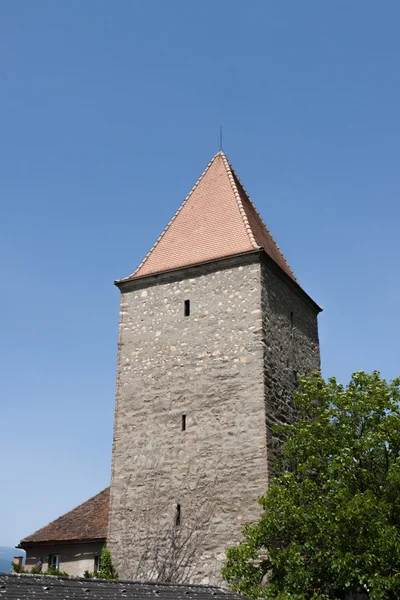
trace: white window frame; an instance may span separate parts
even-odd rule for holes
[[[56,568],[54,569],[59,570],[60,564],[60,555],[58,554],[54,554],[50,555],[49,566],[52,568]]]

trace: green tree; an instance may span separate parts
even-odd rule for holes
[[[388,383],[377,373],[356,372],[345,389],[333,378],[325,382],[319,374],[301,378],[299,391],[295,395],[301,418],[296,424],[284,426],[285,441],[278,476],[272,480],[264,497],[260,498],[262,513],[258,523],[243,526],[244,542],[228,550],[223,576],[235,589],[251,597],[285,600],[368,598],[372,600],[400,599],[400,378]]]
[[[101,553],[100,562],[99,578],[106,579],[118,579],[118,575],[113,567],[111,555],[109,551],[106,546],[104,546]]]

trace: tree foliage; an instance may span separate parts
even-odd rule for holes
[[[60,570],[53,566],[49,566],[48,570],[46,571],[42,571],[41,568],[36,567],[32,567],[31,571],[27,570],[22,570],[16,572],[28,573],[36,575],[50,576],[65,577],[69,577],[68,573],[64,571],[60,571]]]
[[[12,571],[16,573],[20,573],[24,570],[23,569],[22,565],[13,561],[11,562],[12,570]]]
[[[319,374],[301,378],[299,391],[294,395],[300,411],[300,419],[296,424],[284,426],[285,440],[280,467],[280,475],[272,480],[264,497],[260,498],[262,513],[258,523],[244,525],[244,542],[228,550],[223,575],[233,588],[251,597],[285,600],[368,598],[375,600],[400,598],[400,378],[388,383],[377,373],[356,372],[345,389],[333,378],[325,382]]]
[[[118,575],[113,567],[111,555],[105,544],[102,550],[100,561],[100,569],[98,573],[99,578],[104,579],[118,579]]]

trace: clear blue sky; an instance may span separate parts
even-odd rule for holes
[[[1,422],[0,545],[11,545],[109,484],[112,435],[119,294],[112,281],[133,271],[218,148],[219,125],[224,125],[224,148],[305,290],[325,308],[319,320],[323,373],[347,381],[352,371],[379,369],[389,379],[399,374],[400,302],[399,260],[400,134],[400,4],[396,1],[322,1],[146,0],[71,0],[67,2],[3,0],[0,5],[0,168],[1,336],[0,355]]]

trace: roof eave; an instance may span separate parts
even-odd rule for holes
[[[97,538],[69,539],[65,540],[63,539],[43,540],[39,541],[35,540],[31,540],[27,541],[23,540],[15,547],[21,549],[30,548],[34,546],[38,546],[49,545],[47,546],[64,544],[67,545],[74,544],[97,543],[102,543],[106,542],[106,536]]]
[[[132,284],[150,283],[152,279],[157,280],[163,276],[174,275],[178,275],[189,269],[194,269],[219,263],[222,264],[232,261],[239,261],[248,257],[259,255],[272,269],[279,276],[291,287],[299,293],[314,309],[318,313],[323,310],[307,293],[304,289],[277,264],[261,246],[259,248],[238,254],[222,257],[199,263],[184,266],[169,270],[161,271],[140,276],[126,278],[114,281],[114,284],[123,292]]]
[[[299,283],[287,274],[269,255],[263,248],[261,254],[267,265],[279,276],[293,289],[300,293],[300,294],[315,310],[318,313],[322,312],[323,308],[319,306],[299,284]]]
[[[172,269],[155,272],[140,276],[132,276],[118,280],[115,280],[114,283],[119,289],[126,284],[134,282],[139,282],[148,280],[154,277],[171,274],[184,272],[186,270],[198,267],[210,265],[230,259],[239,259],[242,257],[259,254],[264,249],[260,248],[233,255],[224,256],[213,259],[210,260],[186,265]]]

